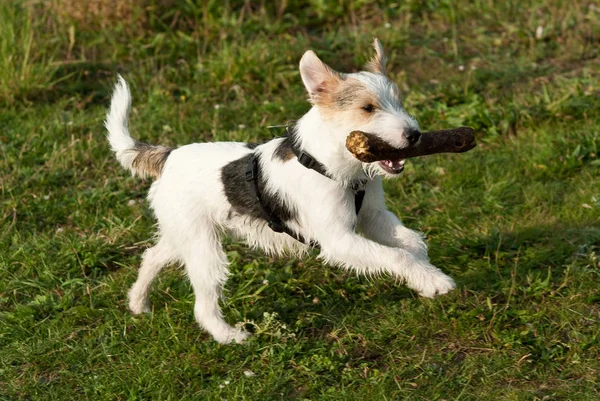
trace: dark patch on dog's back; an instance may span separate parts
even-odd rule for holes
[[[250,186],[255,184],[251,181],[246,181],[246,170],[253,154],[249,154],[241,158],[231,162],[222,168],[221,178],[224,186],[225,195],[232,206],[233,211],[238,214],[265,221],[257,200]],[[265,191],[266,183],[264,176],[259,168],[257,180],[259,192],[265,209],[284,222],[296,219],[297,217],[296,211],[289,208],[277,194],[272,194]]]
[[[261,144],[259,143],[245,143],[244,146],[249,149],[253,150],[254,149]]]

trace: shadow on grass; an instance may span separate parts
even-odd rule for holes
[[[597,226],[586,224],[575,224],[563,221],[550,224],[502,231],[496,230],[491,235],[461,239],[458,247],[445,247],[437,257],[447,263],[461,266],[466,264],[467,268],[461,276],[457,277],[460,285],[475,291],[487,291],[499,288],[502,284],[502,278],[507,278],[514,274],[517,281],[521,281],[528,275],[532,273],[562,273],[567,265],[592,248],[600,245],[600,230]]]

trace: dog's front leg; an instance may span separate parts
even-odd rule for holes
[[[425,260],[419,259],[405,249],[391,247],[379,244],[363,237],[349,230],[343,232],[335,230],[329,230],[327,236],[319,240],[322,248],[321,256],[326,260],[354,270],[363,274],[373,274],[385,272],[400,278],[412,289],[425,297],[431,297],[447,293],[456,287],[453,279]]]
[[[367,183],[366,192],[363,205],[358,216],[358,229],[367,237],[383,245],[402,248],[407,250],[417,258],[428,261],[427,250],[427,246],[423,239],[423,235],[415,231],[406,228],[398,218],[391,212],[387,210],[381,178],[378,177]]]
[[[373,209],[368,207],[360,211],[358,218],[358,228],[366,237],[383,245],[402,248],[409,252],[418,259],[428,261],[427,246],[423,239],[423,235],[420,233],[407,228],[402,223],[392,212],[384,209]]]

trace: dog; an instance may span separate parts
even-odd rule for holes
[[[404,169],[403,159],[362,164],[345,147],[346,137],[353,129],[373,133],[396,148],[412,147],[420,137],[418,122],[402,108],[398,87],[386,77],[386,58],[380,41],[375,39],[373,45],[375,53],[363,72],[342,74],[322,62],[313,51],[306,51],[299,62],[299,71],[312,108],[288,129],[288,135],[257,145],[237,142],[196,143],[174,148],[145,144],[132,138],[127,130],[131,97],[126,81],[119,75],[105,123],[111,148],[120,164],[135,175],[156,177],[147,196],[158,223],[157,243],[145,251],[137,279],[129,292],[129,308],[135,315],[149,311],[148,296],[151,283],[164,266],[176,262],[183,264],[195,292],[194,314],[197,321],[219,343],[242,342],[250,335],[243,328],[230,326],[224,319],[218,303],[228,275],[228,261],[220,240],[226,234],[245,240],[249,246],[261,248],[268,254],[303,256],[314,246],[320,248],[319,256],[324,262],[365,275],[390,274],[424,297],[432,297],[449,292],[456,286],[454,280],[430,263],[423,235],[405,227],[397,217],[386,208],[382,183],[382,178],[397,178]]]

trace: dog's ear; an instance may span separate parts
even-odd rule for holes
[[[333,89],[339,82],[340,78],[340,74],[321,61],[314,52],[309,50],[310,51],[305,52],[300,61],[299,68],[302,80],[309,94],[312,101],[316,101],[322,96],[328,93],[331,93]]]
[[[374,38],[373,47],[375,51],[375,54],[372,59],[368,62],[366,66],[367,70],[374,73],[378,73],[384,75],[386,74],[386,64],[387,60],[381,42],[376,38]]]

